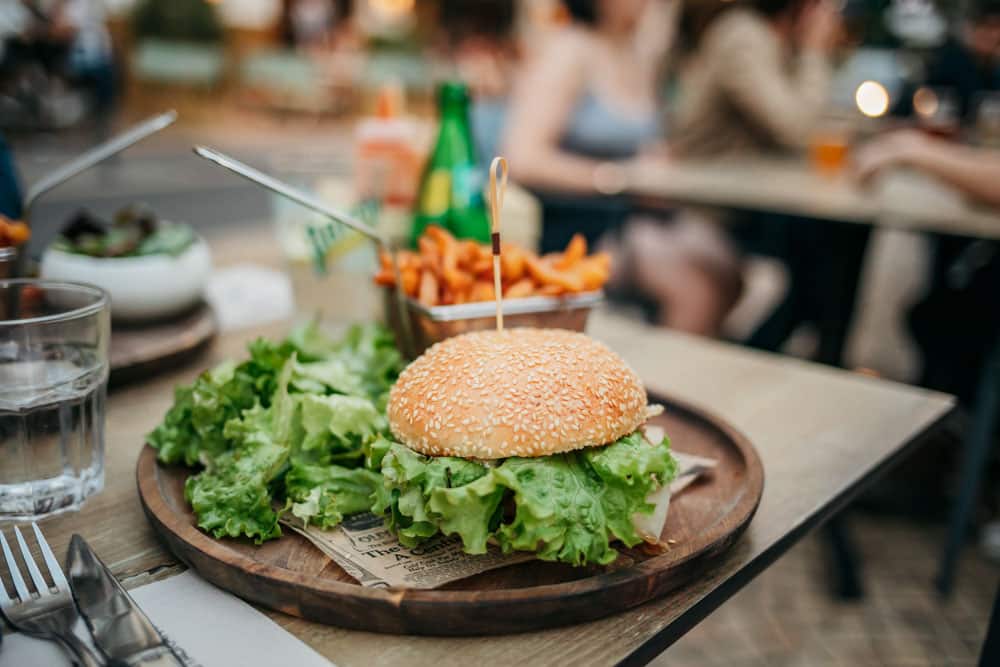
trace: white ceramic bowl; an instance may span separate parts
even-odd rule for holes
[[[45,278],[67,280],[89,283],[103,288],[110,294],[112,315],[115,319],[137,321],[163,318],[180,312],[196,304],[202,297],[212,267],[210,251],[204,240],[199,237],[180,255],[174,256],[163,254],[136,257],[98,258],[61,251],[50,247],[44,252],[41,263],[41,275]]]

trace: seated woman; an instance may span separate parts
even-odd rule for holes
[[[825,108],[831,74],[829,55],[839,31],[840,16],[827,0],[685,0],[680,20],[681,50],[679,96],[670,143],[671,155],[681,159],[720,159],[738,155],[795,151],[806,146]],[[849,283],[840,295],[827,292],[829,280],[841,284],[857,274],[865,249],[867,233],[824,222],[725,215],[712,211],[688,211],[689,217],[713,222],[741,223],[730,230],[754,251],[777,255],[788,264],[791,282],[786,300],[750,342],[759,347],[777,349],[801,322],[823,321],[819,359],[837,364],[853,306],[853,289]],[[702,246],[715,247],[713,268],[721,289],[741,271],[735,253],[726,252],[725,236],[716,226],[716,236],[706,238]],[[721,309],[715,313],[721,319],[726,313]]]
[[[571,198],[603,195],[619,192],[627,163],[639,155],[640,150],[661,138],[656,89],[658,70],[667,46],[668,23],[647,15],[670,7],[659,0],[571,0],[564,3],[572,18],[570,26],[552,32],[543,48],[529,56],[519,74],[510,105],[502,147],[518,180],[538,191]],[[584,231],[592,241],[605,229],[593,215],[583,222],[587,229],[563,228],[547,215],[543,245],[553,250],[577,231]],[[640,30],[641,25],[651,26],[649,31]]]
[[[670,45],[678,3],[661,0],[573,0],[565,3],[573,22],[550,36],[545,46],[526,61],[512,98],[502,148],[518,181],[537,192],[543,203],[542,251],[562,250],[574,233],[582,232],[592,244],[599,240],[618,255],[616,286],[639,290],[662,324],[700,333],[710,333],[697,311],[715,295],[701,288],[710,284],[701,271],[689,262],[685,248],[689,241],[697,244],[696,233],[666,239],[657,223],[630,223],[628,234],[617,234],[635,211],[621,195],[633,170],[641,168],[642,154],[655,148],[662,139],[657,83]],[[657,250],[653,263],[640,267],[635,260],[635,248],[644,245],[649,236],[655,237]],[[655,284],[644,285],[652,272]]]

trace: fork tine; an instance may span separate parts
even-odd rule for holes
[[[17,594],[19,598],[22,602],[29,600],[31,597],[26,585],[21,575],[18,567],[8,543],[1,529],[0,532],[0,543],[7,566]]]
[[[31,553],[18,527],[14,526],[15,536],[19,545],[26,567],[39,595],[43,596],[50,593],[49,587],[37,566]]]
[[[57,589],[61,591],[69,590],[69,584],[57,559],[53,553],[36,522],[32,522],[32,527],[38,543],[41,549],[44,560]]]
[[[6,586],[0,578],[0,608],[6,608],[12,604],[13,600],[9,597],[7,593]],[[2,532],[0,532],[0,538],[2,538]],[[5,540],[4,545],[6,546]]]

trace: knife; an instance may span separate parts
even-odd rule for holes
[[[73,534],[69,549],[68,564],[70,586],[80,613],[91,632],[95,644],[110,660],[110,664],[116,667],[185,667],[185,663],[174,652],[125,590],[80,535]]]

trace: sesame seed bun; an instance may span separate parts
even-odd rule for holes
[[[544,456],[610,443],[636,430],[646,419],[647,394],[637,375],[620,357],[604,345],[583,334],[563,330],[516,328],[503,331],[481,331],[450,338],[431,347],[403,371],[390,393],[388,416],[393,435],[408,447],[425,455],[485,459]]]

